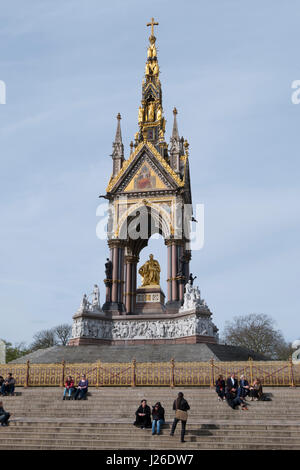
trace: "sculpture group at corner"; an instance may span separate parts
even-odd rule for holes
[[[193,287],[191,279],[185,286],[184,300],[183,305],[180,309],[179,311],[182,312],[199,309],[201,307],[208,308],[206,303],[204,299],[201,299],[201,295],[199,287],[197,286]]]
[[[84,294],[78,311],[82,313],[85,312],[91,312],[95,311],[99,312],[101,311],[100,300],[100,292],[99,288],[97,284],[95,284],[94,287],[93,292],[87,296],[87,294]],[[92,297],[92,303],[88,300],[91,295]]]

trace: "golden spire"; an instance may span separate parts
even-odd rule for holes
[[[159,25],[159,23],[158,22],[154,22],[154,18],[152,18],[150,23],[147,23],[147,26],[151,26],[151,34],[149,38],[150,45],[149,45],[147,53],[147,61],[145,71],[146,78],[150,76],[154,78],[154,79],[158,79],[159,72],[159,68],[157,60],[157,52],[155,42],[156,42],[156,38],[154,35],[154,25]]]
[[[157,58],[156,39],[154,35],[154,26],[160,25],[152,17],[151,22],[147,23],[147,27],[151,25],[151,34],[149,38],[149,43],[147,51],[147,59],[145,69],[145,77],[142,83],[142,97],[141,104],[138,111],[138,117],[139,131],[137,141],[151,141],[163,155],[166,144],[164,140],[165,126],[165,120],[163,116],[162,97],[161,85],[159,78],[159,67]]]

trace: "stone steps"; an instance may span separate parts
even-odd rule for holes
[[[133,387],[123,385],[125,386],[90,386],[88,391],[92,394],[104,392],[110,390],[111,395],[119,395],[121,390],[129,392],[133,391],[136,393],[141,393],[145,392],[154,393],[158,389],[162,394],[171,395],[176,395],[178,391],[182,391],[181,388],[187,393],[196,394],[199,392],[208,394],[215,393],[215,388],[208,386],[199,386],[177,385],[173,388],[160,386],[139,386]],[[41,391],[47,391],[51,394],[55,393],[57,394],[65,388],[62,386],[38,386],[28,387],[16,386],[15,391],[20,393],[31,394],[39,393]],[[293,393],[297,395],[300,389],[299,387],[271,386],[265,386],[264,391],[278,394],[282,393],[284,394],[288,391],[289,394]]]
[[[108,402],[118,398],[125,397],[130,401],[136,401],[136,399],[146,397],[147,401],[167,400],[173,402],[177,398],[178,391],[182,391],[182,388],[170,394],[161,393],[161,389],[155,393],[148,390],[142,393],[133,388],[131,394],[130,391],[124,391],[123,395],[117,394],[110,394],[110,389],[98,391],[88,395],[87,399],[82,401],[97,400],[102,399]],[[27,399],[39,399],[37,398],[49,399],[58,401],[62,401],[63,393],[63,389],[58,391],[58,393],[56,388],[56,394],[52,394],[50,390],[33,393],[23,393],[18,396],[9,396],[1,397],[1,399],[7,399],[12,402],[23,401],[23,396]],[[217,397],[214,391],[208,393],[198,389],[196,393],[185,392],[184,395],[189,402],[193,402],[194,401],[198,403],[201,395],[201,402],[217,402]],[[296,393],[292,390],[287,396],[284,392],[275,394],[275,398],[285,398],[287,403],[291,402],[295,399],[300,398],[300,393]],[[270,393],[266,392],[266,394],[270,396],[271,400],[269,403],[272,403],[274,396]],[[266,403],[260,401],[257,403]]]
[[[123,451],[130,451],[134,450],[149,451],[163,450],[167,452],[174,450],[180,451],[193,450],[199,451],[212,450],[250,450],[288,450],[293,451],[298,450],[298,447],[283,445],[276,445],[276,448],[272,445],[261,445],[241,444],[233,444],[228,446],[211,444],[207,445],[189,446],[186,443],[184,444],[173,445],[170,449],[170,446],[159,446],[151,447],[147,446],[137,447],[130,445],[126,447],[120,447],[117,449],[115,445],[111,447],[107,446],[103,449],[77,445],[73,447],[69,446],[53,445],[26,445],[22,444],[13,446],[13,450],[25,450],[29,451],[34,450],[59,450],[64,451],[77,450],[100,450],[107,451],[111,450],[113,452],[118,450]],[[0,444],[0,450],[12,450],[12,444]]]
[[[59,406],[61,409],[70,408],[78,408],[78,403],[80,402],[82,407],[100,407],[107,406],[111,407],[115,406],[115,402],[111,401],[106,401],[104,400],[99,403],[92,399],[86,400],[67,400],[63,401],[62,399],[57,400],[49,398],[41,400],[38,398],[32,398],[30,401],[33,407],[45,406],[49,405],[51,400],[51,405]],[[257,409],[271,408],[291,409],[295,406],[293,401],[282,403],[274,403],[274,401],[264,402],[258,402],[246,400],[247,404],[256,408]],[[218,402],[213,396],[211,400],[204,401],[188,400],[190,407],[194,409],[200,407],[207,408],[207,405],[214,409],[215,407],[222,408],[227,402]],[[147,401],[150,407],[159,400],[165,409],[172,408],[174,399],[170,400],[165,400],[161,398],[158,400],[152,400],[147,397]],[[118,403],[119,406],[124,408],[128,406],[134,407],[139,405],[140,399],[130,400],[125,399],[123,403]],[[5,400],[10,406],[17,406],[24,405],[26,401],[19,400],[14,402]],[[279,400],[283,400],[280,397]]]
[[[27,411],[21,410],[18,412],[10,408],[9,411],[13,417],[17,416],[21,416],[24,418],[37,418],[46,413],[48,418],[57,416],[66,418],[75,417],[81,418],[88,417],[92,419],[96,418],[105,419],[109,419],[113,413],[100,411],[97,413],[92,411],[88,412],[84,410],[76,411],[73,413],[67,411],[63,412],[60,410],[51,410],[49,411],[46,409],[34,412],[35,411]],[[239,415],[242,420],[246,415],[252,418],[257,416],[257,410],[248,411],[237,410],[233,410],[229,407],[224,412],[216,413],[216,411],[208,412],[200,412],[194,413],[190,412],[189,417],[189,421],[198,421],[202,419],[212,419],[217,418],[222,419],[233,418],[237,419]],[[296,419],[300,421],[300,413],[283,413],[285,412],[277,413],[266,412],[264,413],[260,413],[257,419],[261,421],[269,418],[277,420],[284,419]],[[131,413],[119,411],[118,418],[125,419],[131,422],[134,420],[135,414],[135,410],[131,410]],[[174,417],[174,413],[165,413],[165,420],[172,420]]]
[[[166,388],[159,387],[147,388],[139,388],[141,387],[126,389],[119,387],[120,392],[122,389],[125,394],[135,393],[134,395],[142,396],[144,391],[147,395],[155,397],[159,392],[159,395],[175,399],[178,393],[179,392],[184,391],[185,395],[191,397],[197,397],[201,393],[205,399],[206,398],[217,395],[214,389],[210,390],[202,388],[198,388],[194,387],[189,389],[182,387],[174,389],[169,393],[165,392]],[[111,397],[117,396],[119,397],[121,393],[113,393],[111,388],[109,387],[105,389],[92,389],[88,396],[96,396],[104,394],[111,393]],[[288,397],[293,396],[299,396],[300,387],[295,390],[286,388],[276,393],[276,396],[285,396],[288,391]],[[54,388],[50,388],[39,391],[37,390],[33,393],[28,392],[27,394],[28,389],[25,390],[26,395],[39,395],[42,393],[49,394],[49,396],[53,396],[52,389],[54,392]],[[62,396],[64,388],[62,386],[61,388],[55,387],[55,392],[57,396]],[[274,393],[265,388],[264,390],[266,394],[270,394]],[[8,398],[19,398],[16,396],[11,396]],[[23,395],[21,391],[19,397]]]
[[[70,415],[75,416],[90,415],[95,417],[108,416],[114,412],[113,408],[109,409],[97,408],[94,409],[90,408],[68,408],[62,409],[58,407],[55,409],[49,409],[49,407],[33,408],[25,408],[9,407],[10,411],[25,416],[36,414],[39,416],[42,413],[47,412],[47,416],[54,414],[61,413],[61,416],[68,416]],[[267,410],[256,408],[250,408],[250,405],[247,411],[243,411],[243,414],[247,413],[249,415],[255,414],[261,416],[267,416],[269,415],[282,417],[284,415],[299,418],[300,414],[300,410],[290,410],[271,408]],[[232,416],[232,409],[225,403],[224,407],[216,410],[212,408],[210,409],[197,407],[197,410],[193,409],[189,410],[189,417],[204,416],[216,415],[217,414],[227,416],[227,415]],[[126,410],[117,410],[122,417],[134,417],[137,406],[133,407]],[[170,418],[174,416],[174,412],[165,409],[165,416]],[[237,415],[238,411],[239,410],[235,410]],[[4,406],[8,409],[7,405]]]
[[[207,388],[191,389],[181,388],[191,407],[187,426],[186,443],[180,443],[180,432],[181,426],[179,422],[174,438],[169,436],[170,428],[174,415],[171,408],[178,391],[164,388],[109,388],[93,389],[87,401],[62,401],[62,388],[45,388],[21,389],[21,395],[12,397],[3,397],[4,408],[13,415],[9,427],[0,427],[0,450],[11,449],[72,450],[99,449],[108,450],[127,449],[170,450],[183,449],[214,450],[229,449],[258,450],[287,449],[291,450],[300,449],[300,389],[267,389],[272,397],[272,402],[249,402],[249,410],[244,412],[234,411],[225,403],[218,402],[214,390]],[[161,436],[151,436],[151,429],[141,430],[132,426],[135,412],[140,402],[145,396],[150,406],[160,399],[165,409],[166,421]]]
[[[23,408],[9,406],[10,412],[15,412],[24,416],[34,412],[38,414],[47,412],[57,414],[58,411],[64,415],[76,415],[91,414],[95,416],[109,415],[109,414],[114,412],[114,408],[80,408],[64,408],[56,407],[56,410],[52,409],[49,412],[49,407],[29,408],[21,407]],[[283,408],[270,408],[267,410],[248,406],[247,414],[259,414],[259,416],[265,416],[270,414],[273,416],[291,415],[299,418],[300,414],[300,410],[290,409],[292,410],[286,410]],[[201,416],[213,414],[232,415],[231,408],[225,403],[223,408],[216,409],[212,408],[191,408],[189,411],[189,417],[197,416]],[[123,416],[134,417],[137,405],[125,409],[119,409],[119,413]],[[165,408],[165,416],[174,417],[174,412]],[[7,409],[9,407],[5,405]]]
[[[230,431],[221,429],[208,430],[202,429],[192,430],[188,427],[186,438],[195,441],[203,440],[206,437],[213,437],[217,441],[221,441],[228,440]],[[18,430],[6,429],[0,431],[1,440],[9,438],[28,439],[39,439],[41,430],[38,433],[36,429]],[[67,430],[43,430],[43,439],[56,439],[58,434],[65,439],[74,440],[79,440],[78,427],[74,427],[73,431]],[[267,439],[273,438],[280,439],[284,441],[288,438],[289,443],[293,439],[298,443],[300,436],[300,429],[297,431],[286,431],[278,430],[268,431]],[[92,431],[93,440],[101,439],[101,441],[109,440],[119,438],[121,441],[124,437],[124,430],[120,430],[116,431],[112,430]],[[260,436],[265,436],[265,430],[255,430],[249,431],[247,428],[247,435],[249,439],[250,435],[252,441],[256,439],[261,440]],[[134,437],[134,441],[145,441],[144,430],[142,435],[139,429],[137,433],[127,427],[127,432],[129,432],[131,437]],[[91,431],[80,428],[80,440],[89,439]],[[161,439],[169,438],[171,425],[162,430]],[[231,429],[230,436],[235,438],[240,436],[240,430]],[[151,430],[146,430],[148,439],[156,439],[156,436],[151,436]]]
[[[10,437],[1,435],[1,443],[3,444],[12,442],[19,443],[23,442],[30,445],[38,442],[41,443],[52,443],[56,445],[61,445],[65,444],[73,446],[77,444],[84,445],[95,446],[105,448],[105,446],[115,443],[115,445],[126,446],[129,444],[127,435],[120,436],[116,444],[116,440],[115,436],[104,436],[100,439],[96,439],[93,435],[93,439],[81,436],[79,429],[76,437],[66,436],[53,437],[49,436],[29,436],[31,437],[15,436],[16,435]],[[187,433],[185,437],[185,440],[190,443],[207,443],[212,441],[215,443],[221,443],[223,442],[229,444],[232,440],[231,436],[217,436],[213,435],[193,436]],[[299,438],[284,438],[276,436],[264,437],[264,444],[273,443],[295,445],[299,444]],[[174,439],[168,435],[152,436],[148,432],[147,438],[147,442],[158,443],[156,442],[172,445]],[[145,436],[141,436],[136,439],[136,435],[134,440],[131,438],[135,445],[139,444],[144,445],[145,443]],[[256,438],[255,436],[251,436],[251,444],[261,444],[262,442],[261,438]],[[180,433],[178,430],[175,436],[175,440],[180,437]],[[145,431],[142,431],[145,435]]]
[[[108,408],[113,409],[116,405],[116,403],[108,402],[95,403],[95,402],[83,400],[75,400],[63,402],[62,400],[57,401],[53,400],[47,402],[39,401],[37,399],[30,402],[31,409],[37,409],[51,405],[55,406],[62,410],[67,409],[76,409],[80,408],[89,409],[99,409]],[[246,400],[247,405],[252,408],[258,410],[270,409],[273,410],[277,409],[291,411],[295,411],[295,404],[292,402],[287,404],[270,402],[252,402]],[[223,409],[228,406],[226,402],[219,402],[212,400],[209,402],[195,402],[188,400],[191,410],[201,409]],[[136,408],[140,405],[140,400],[127,401],[117,405],[122,409],[128,409],[129,406],[132,409]],[[8,406],[16,408],[21,408],[25,406],[27,407],[27,403],[23,402],[8,402],[5,400]],[[165,411],[169,409],[171,410],[173,406],[173,400],[165,401],[159,400],[164,407]],[[151,401],[148,399],[147,401],[150,407],[156,402],[155,400]]]
[[[260,442],[254,443],[249,441],[245,442],[233,443],[230,438],[229,443],[217,443],[213,440],[208,442],[201,442],[197,443],[187,442],[183,444],[179,441],[179,434],[176,441],[176,435],[171,442],[162,443],[159,438],[154,442],[145,441],[140,444],[136,443],[128,437],[127,441],[123,443],[119,443],[114,440],[110,442],[106,442],[98,445],[90,441],[85,446],[81,441],[75,442],[52,442],[40,440],[32,443],[17,442],[13,439],[9,442],[3,442],[1,439],[0,450],[85,450],[147,450],[223,450],[299,450],[299,445],[275,442],[265,443]]]
[[[111,386],[108,385],[104,386],[90,386],[89,391],[91,394],[104,392],[108,390],[114,395],[119,395],[121,390],[130,392],[133,391],[138,393],[151,392],[151,390],[154,394],[157,389],[162,393],[167,395],[176,393],[178,391],[182,391],[181,388],[185,390],[186,393],[196,394],[200,391],[205,394],[215,393],[215,387],[205,386],[206,385],[200,386],[178,385],[175,387],[155,385],[151,386],[140,386],[133,387],[129,385]],[[58,386],[49,385],[33,386],[25,387],[16,385],[15,391],[20,393],[31,394],[39,393],[39,391],[47,391],[50,393],[58,393],[65,388],[64,386],[56,385]],[[299,394],[300,387],[272,386],[265,386],[263,391],[279,394],[289,392],[289,393]]]
[[[56,398],[46,396],[41,399],[38,397],[32,397],[23,399],[19,398],[16,400],[4,398],[1,397],[2,400],[7,400],[11,404],[18,404],[31,401],[32,405],[39,403],[43,403],[45,405],[51,401],[51,405],[54,403],[59,406],[74,405],[80,401],[84,407],[90,404],[101,406],[103,404],[113,406],[120,397],[113,398],[110,400],[102,400],[101,397],[91,397],[86,400],[63,400],[62,397]],[[248,404],[253,404],[259,407],[269,406],[273,407],[277,406],[286,407],[290,407],[294,405],[295,401],[300,398],[300,397],[294,397],[286,401],[284,397],[277,397],[275,398],[280,401],[275,405],[273,397],[272,400],[267,402],[246,400]],[[189,397],[186,398],[190,406],[206,406],[208,405],[213,406],[218,405],[222,406],[222,402],[218,401],[215,396],[209,398],[204,400],[201,398],[192,399]],[[157,396],[152,398],[147,395],[145,399],[146,399],[149,405],[153,405],[159,400],[165,407],[172,406],[176,397],[168,398]],[[141,400],[140,396],[129,400],[125,395],[123,401],[118,403],[118,405],[123,406],[129,404],[137,406]]]
[[[300,425],[299,421],[291,422],[288,424],[274,424],[267,423],[257,424],[251,424],[247,419],[240,423],[233,421],[228,422],[218,421],[219,424],[203,423],[194,423],[188,422],[188,427],[189,431],[213,431],[214,433],[223,432],[239,432],[247,427],[247,432],[263,432],[268,431],[268,434],[273,431],[283,432],[300,432]],[[0,432],[30,432],[39,429],[44,432],[72,432],[73,428],[77,429],[78,425],[82,425],[82,421],[64,422],[57,422],[57,418],[55,421],[10,421],[10,428],[5,428],[5,431],[0,428]],[[99,433],[103,432],[108,433],[113,432],[115,433],[129,430],[131,434],[140,434],[140,430],[127,423],[117,422],[110,423],[106,422],[84,423],[82,430],[83,433]],[[163,432],[171,427],[171,422],[167,422],[164,426]]]

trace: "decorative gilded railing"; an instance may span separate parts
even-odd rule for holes
[[[11,372],[18,386],[30,387],[45,386],[63,386],[67,376],[71,375],[77,384],[81,377],[84,373],[89,380],[89,386],[101,387],[112,386],[117,387],[121,386],[128,387],[156,386],[161,387],[194,387],[212,387],[220,374],[226,379],[233,371],[238,378],[243,374],[251,384],[255,378],[259,378],[264,386],[300,386],[300,365],[293,364],[292,360],[286,361],[256,361],[250,360],[242,362],[216,362],[212,360],[208,362],[176,362],[172,358],[170,362],[148,363],[139,363],[135,359],[130,363],[80,363],[76,364],[63,362],[54,364],[32,364],[28,361],[24,364],[0,364],[0,375],[5,377]]]

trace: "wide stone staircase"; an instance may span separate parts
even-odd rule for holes
[[[250,402],[248,411],[233,410],[224,402],[218,402],[215,391],[208,388],[182,388],[178,389],[137,387],[138,388],[90,388],[90,394],[87,400],[75,401],[62,401],[63,388],[17,388],[17,396],[2,398],[5,410],[12,414],[9,427],[0,427],[0,450],[9,449],[83,449],[100,449],[107,450],[130,449],[193,449],[197,450],[248,449],[288,449],[293,450],[300,449],[300,388],[266,388],[265,390],[272,400],[267,402]],[[166,423],[160,436],[151,434],[151,429],[140,430],[133,426],[135,412],[144,397],[152,407],[159,400],[165,409]],[[172,405],[178,391],[182,391],[191,408],[187,425],[186,443],[180,443],[180,422],[173,438],[169,434],[174,415]]]

